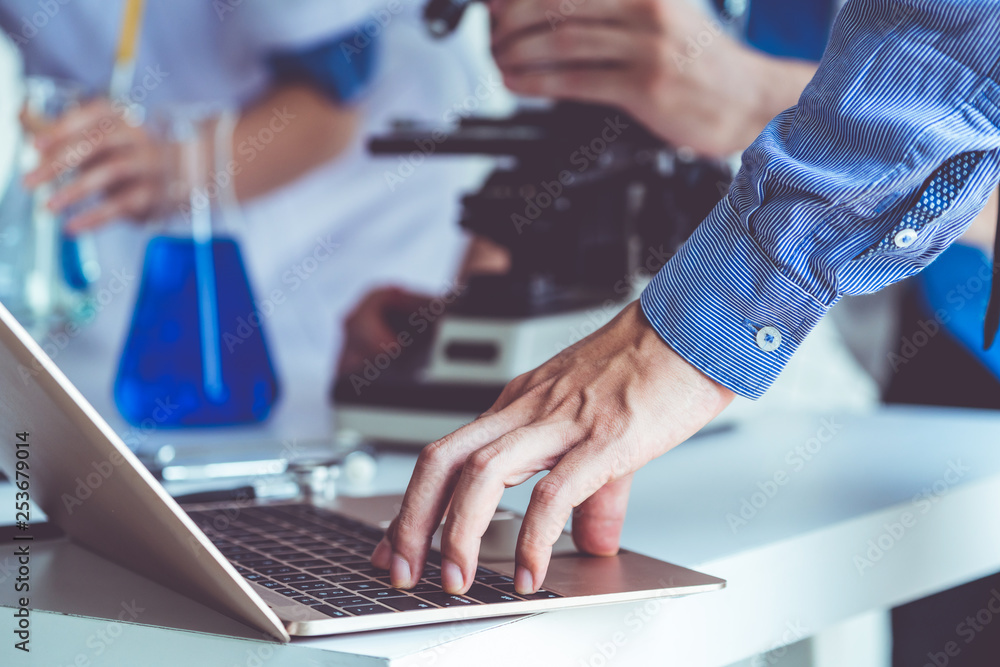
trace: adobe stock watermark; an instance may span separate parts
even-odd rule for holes
[[[449,129],[458,125],[460,120],[471,116],[503,86],[502,79],[495,73],[479,76],[477,85],[472,92],[451,106],[443,115],[443,124],[432,131],[426,137],[414,140],[414,149],[407,154],[398,156],[396,169],[383,171],[383,177],[390,192],[394,192],[422,166],[426,160],[437,152],[440,146],[447,142],[450,136]]]
[[[803,443],[788,450],[784,458],[786,468],[778,469],[770,476],[756,483],[756,490],[742,498],[737,509],[726,514],[725,519],[734,535],[755,519],[789,482],[822,452],[823,448],[833,440],[844,427],[833,418],[823,418],[815,434]]]
[[[973,614],[968,615],[955,626],[955,633],[962,641],[961,645],[956,639],[946,642],[940,651],[932,651],[927,653],[927,662],[921,667],[947,667],[951,664],[953,659],[961,655],[962,649],[970,644],[991,625],[995,618],[1000,617],[1000,591],[994,588],[990,590],[990,596],[980,609]]]
[[[786,621],[784,630],[779,638],[772,643],[772,648],[764,653],[754,656],[751,660],[750,667],[773,667],[781,662],[788,653],[788,647],[806,638],[811,634],[801,621]]]
[[[972,303],[976,302],[985,290],[989,289],[993,280],[997,278],[990,266],[982,264],[974,275],[969,276],[965,281],[957,284],[945,294],[945,299],[954,309],[938,308],[931,318],[917,321],[918,330],[909,335],[901,337],[899,350],[888,352],[886,358],[893,372],[897,372],[902,366],[906,365],[916,357],[922,349],[948,325],[956,312],[960,312]]]
[[[523,214],[515,213],[511,214],[511,221],[518,234],[523,233],[525,227],[530,226],[546,210],[555,205],[559,211],[566,202],[561,197],[566,187],[575,183],[576,175],[584,173],[605,154],[611,145],[615,143],[630,126],[620,115],[613,117],[604,118],[604,126],[600,131],[589,143],[581,145],[569,156],[569,162],[576,170],[564,169],[551,181],[544,181],[531,191],[525,194],[525,207]]]
[[[588,0],[562,0],[558,7],[558,11],[550,10],[546,10],[545,17],[552,31],[557,29],[559,25],[569,20],[576,12],[579,7],[585,4]]]
[[[244,653],[244,658],[242,662],[236,663],[232,663],[232,667],[264,667],[273,656],[275,651],[274,644],[274,638],[267,635],[261,635],[263,642],[259,642],[254,648],[247,648]]]
[[[127,291],[136,278],[135,274],[123,267],[112,272],[110,277],[102,286],[87,297],[77,313],[77,317],[61,329],[49,332],[40,342],[40,346],[49,358],[55,361],[71,342],[115,300]],[[38,359],[32,359],[31,366],[19,365],[19,376],[26,385],[42,371],[42,365]]]
[[[617,298],[607,298],[600,307],[587,310],[587,320],[569,328],[569,337],[565,343],[557,343],[553,354],[557,354],[587,337],[611,321],[622,309],[625,299],[631,294],[634,287],[652,278],[666,263],[673,254],[666,251],[662,244],[656,248],[648,247],[646,261],[614,284],[612,288]]]
[[[90,467],[76,477],[73,493],[62,492],[61,500],[68,515],[71,515],[99,490],[103,485],[125,462],[124,456],[115,449],[106,460],[92,461]],[[152,433],[156,431],[162,423],[166,422],[180,406],[167,397],[156,401],[156,405],[151,416],[143,420],[140,424],[132,426],[121,434],[121,439],[133,452],[148,440]]]
[[[196,522],[200,531],[210,539],[223,536],[234,524],[238,522],[244,510],[257,504],[257,495],[241,489],[237,491],[224,507],[220,507],[214,514],[208,523]],[[281,461],[292,461],[302,455],[305,449],[296,438],[287,438],[281,442],[281,449],[275,460],[269,463],[261,473],[262,476],[273,475],[278,475],[286,470],[286,464]],[[214,556],[204,549],[197,532],[193,532],[188,535],[188,544],[192,552],[200,557],[205,555],[214,560]]]
[[[209,173],[205,184],[194,188],[191,192],[190,201],[180,205],[179,212],[190,223],[193,210],[207,210],[224,192],[228,192],[233,187],[235,179],[269,147],[292,123],[298,117],[285,107],[279,108],[275,107],[271,109],[271,114],[266,124],[255,132],[247,135],[235,147],[235,153],[243,160],[230,159],[222,168],[213,170]]]
[[[125,631],[125,623],[135,623],[147,609],[138,605],[137,601],[133,599],[129,602],[121,601],[121,609],[117,615],[117,620],[108,622],[87,637],[84,643],[87,650],[77,654],[70,666],[75,667],[90,667],[106,663],[107,658],[105,655],[122,636]]]
[[[731,10],[727,7],[720,12],[717,18],[706,17],[702,22],[702,28],[697,33],[687,36],[684,40],[684,47],[682,51],[676,51],[673,55],[674,64],[679,72],[683,72],[698,59],[721,38],[725,38],[728,28],[744,17],[747,2],[735,3],[742,6]]]
[[[365,49],[369,48],[389,25],[403,10],[403,6],[400,0],[389,0],[383,8],[371,11],[368,19],[355,27],[355,34],[353,38],[341,42],[340,50],[347,63],[351,63],[354,57],[362,54]]]
[[[620,655],[622,651],[634,637],[639,635],[663,610],[672,601],[668,598],[655,598],[633,604],[622,618],[619,627],[603,638],[592,642],[590,655],[577,661],[577,667],[609,667],[620,663]],[[672,579],[660,580],[657,585],[658,588],[672,588],[678,584]]]
[[[23,14],[19,28],[16,32],[12,31],[6,32],[11,39],[18,47],[24,47],[33,39],[61,12],[63,6],[70,4],[74,0],[38,0],[35,4],[35,11]]]
[[[255,498],[245,490],[240,490],[234,496],[224,507],[220,507],[213,515],[210,524],[201,526],[202,531],[210,538],[225,533],[240,517],[244,509],[255,504]],[[192,541],[197,541],[196,537],[192,536]]]
[[[884,558],[886,554],[904,539],[908,532],[918,524],[921,517],[925,516],[952,488],[960,482],[971,469],[959,460],[951,460],[942,477],[923,489],[912,498],[909,509],[902,511],[895,521],[883,524],[882,531],[875,537],[869,540],[864,551],[855,555],[852,560],[860,576],[864,576],[867,570],[871,569]]]
[[[393,362],[402,354],[403,350],[412,345],[418,337],[427,332],[444,313],[448,305],[455,302],[467,287],[456,283],[450,283],[445,292],[409,315],[407,322],[410,328],[399,331],[394,341],[380,344],[382,351],[371,358],[365,359],[360,371],[351,374],[349,378],[356,395],[359,396],[364,389],[371,386]]]
[[[159,87],[171,74],[158,65],[148,67],[142,72],[136,74],[136,83],[125,96],[113,99],[110,102],[114,116],[106,116],[98,121],[96,127],[83,131],[80,140],[67,151],[64,158],[53,163],[57,177],[61,177],[77,168],[100,147],[107,138],[119,129],[122,123],[131,122],[134,116],[134,110],[146,100],[149,94]]]
[[[212,6],[220,22],[225,21],[228,15],[234,12],[239,8],[244,5],[245,0],[212,0]]]
[[[233,325],[222,334],[222,341],[229,353],[258,333],[266,320],[274,316],[276,311],[287,302],[289,293],[295,293],[333,257],[340,244],[333,241],[329,234],[324,237],[317,237],[311,252],[295,263],[282,274],[282,282],[286,287],[275,288],[262,299],[256,300],[252,311],[237,318]]]

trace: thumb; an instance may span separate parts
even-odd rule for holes
[[[631,474],[606,485],[578,506],[573,512],[572,533],[575,545],[581,551],[592,555],[607,556],[615,555],[619,548],[619,539],[625,517],[632,478]]]

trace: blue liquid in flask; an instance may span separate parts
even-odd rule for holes
[[[115,382],[115,401],[122,415],[132,424],[152,423],[165,428],[240,425],[265,421],[278,396],[279,388],[238,244],[233,239],[217,236],[201,246],[191,238],[163,236],[151,239],[146,250],[143,275],[130,329]],[[206,294],[205,258],[208,262],[210,294]],[[205,327],[206,313],[214,319],[213,326]],[[213,333],[217,340],[204,340]]]

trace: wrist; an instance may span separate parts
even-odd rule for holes
[[[747,106],[743,114],[741,127],[737,131],[736,145],[740,151],[751,145],[775,116],[796,105],[804,89],[815,73],[817,65],[809,62],[772,57],[749,48],[744,48],[742,81],[748,82],[745,98]]]
[[[633,332],[633,344],[641,360],[650,367],[659,368],[662,376],[673,384],[685,387],[691,395],[699,398],[702,405],[709,406],[716,412],[720,412],[735,398],[736,393],[707,375],[672,348],[655,329],[645,314],[638,300],[628,306],[623,313],[627,325]]]

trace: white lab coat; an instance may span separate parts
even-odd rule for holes
[[[419,1],[358,0],[148,0],[136,71],[136,93],[151,113],[183,102],[235,107],[256,98],[270,83],[262,55],[273,49],[308,45],[361,26],[380,33],[379,74],[360,103],[364,127],[347,153],[293,183],[244,206],[246,229],[242,245],[258,300],[266,302],[279,293],[283,301],[265,321],[284,396],[274,417],[276,429],[286,436],[315,437],[328,432],[327,391],[339,352],[343,317],[367,289],[389,282],[432,293],[447,290],[465,244],[457,223],[459,197],[484,175],[483,163],[466,159],[430,158],[391,188],[384,174],[397,171],[398,158],[372,158],[365,152],[365,140],[394,120],[416,118],[440,125],[458,108],[486,110],[506,99],[483,44],[478,46],[470,28],[441,43],[428,38],[419,20]],[[17,42],[23,54],[27,73],[75,80],[94,93],[107,89],[124,2],[104,0],[41,3],[36,0],[0,0],[0,26]],[[56,360],[104,415],[114,414],[111,398],[112,383],[138,285],[147,229],[125,224],[108,226],[96,234],[104,272],[98,290],[124,275],[129,289],[113,297],[87,329],[57,351]],[[334,247],[314,269],[314,251]],[[266,149],[256,159],[267,160]]]

